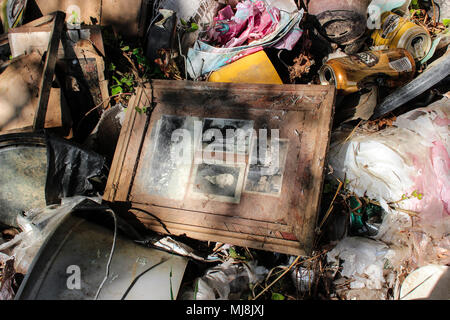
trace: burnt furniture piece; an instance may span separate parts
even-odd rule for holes
[[[131,204],[131,211],[148,228],[157,232],[184,235],[199,240],[219,242],[295,255],[311,254],[323,181],[325,159],[329,144],[336,89],[330,86],[267,85],[155,80],[139,88],[129,105],[112,166],[104,197],[104,201]]]

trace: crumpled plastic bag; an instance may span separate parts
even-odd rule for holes
[[[369,13],[372,6],[378,8],[380,14],[391,11],[398,8],[407,10],[408,6],[409,7],[411,0],[405,1],[407,0],[372,0],[372,1],[369,6]]]
[[[266,268],[257,265],[257,262],[253,261],[248,263],[241,263],[237,264],[232,260],[228,260],[222,264],[208,270],[204,276],[196,280],[197,288],[196,292],[194,291],[187,291],[182,296],[184,300],[229,300],[231,294],[239,294],[249,289],[249,285],[261,282],[268,273]]]
[[[221,10],[215,20],[215,25],[208,32],[205,41],[197,40],[193,47],[189,49],[187,56],[187,67],[189,75],[194,79],[218,69],[239,59],[269,47],[280,49],[292,50],[301,37],[303,32],[300,28],[300,24],[304,11],[287,12],[270,5],[265,0],[253,1],[247,1],[238,4],[236,13],[228,6]]]
[[[339,242],[337,246],[331,251],[327,253],[327,260],[331,263],[339,263],[338,259],[344,260],[341,275],[354,280],[350,285],[350,289],[359,289],[363,288],[372,289],[381,289],[385,281],[383,274],[385,264],[388,259],[396,254],[394,251],[389,249],[386,244],[371,239],[356,237],[348,237]]]
[[[421,224],[433,225],[450,216],[449,206],[450,202],[450,159],[449,155],[450,139],[448,128],[450,121],[450,100],[446,98],[428,107],[415,110],[399,117],[392,127],[373,134],[356,134],[345,143],[336,142],[331,148],[329,156],[330,164],[339,178],[347,180],[349,189],[361,197],[365,195],[370,198],[380,202],[384,210],[391,211],[388,203],[395,203],[402,209],[420,213]]]
[[[445,98],[425,108],[417,109],[398,117],[393,127],[372,134],[356,133],[346,142],[337,141],[332,144],[329,155],[329,162],[338,178],[346,180],[348,189],[360,197],[365,196],[380,203],[386,213],[376,239],[381,240],[390,245],[410,250],[409,263],[418,267],[432,263],[439,264],[450,264],[450,214],[449,210],[450,196],[450,137],[448,128],[450,123],[450,99]]]
[[[17,235],[10,241],[0,245],[0,251],[11,250],[10,256],[15,258],[15,263],[14,267],[17,273],[27,274],[28,270],[31,265],[34,258],[46,239],[58,226],[65,217],[72,212],[75,207],[88,198],[77,195],[76,197],[62,199],[61,205],[54,205],[43,208],[32,209],[23,215],[17,217],[18,224],[23,231]],[[96,198],[89,198],[101,204],[101,197]]]

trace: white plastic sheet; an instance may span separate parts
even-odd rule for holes
[[[352,238],[345,238],[331,251],[327,255],[327,261],[337,263],[339,258],[344,260],[341,275],[348,278],[355,280],[350,284],[350,288],[355,289],[367,288],[370,289],[381,289],[385,281],[383,274],[384,266],[389,257],[395,253],[389,250],[386,244],[374,240],[363,238],[356,237]]]
[[[399,117],[392,127],[373,134],[355,134],[346,142],[337,141],[332,145],[329,156],[329,161],[335,173],[342,181],[347,180],[349,189],[359,196],[366,196],[371,199],[379,201],[385,211],[392,212],[388,203],[394,203],[399,208],[419,213],[421,226],[434,225],[450,217],[449,207],[450,201],[450,139],[448,127],[450,123],[450,100],[446,98],[428,107],[415,110]]]
[[[365,287],[379,289],[384,282],[382,275],[383,265],[387,260],[394,270],[398,270],[407,260],[409,267],[418,267],[433,263],[444,265],[450,263],[450,214],[449,210],[450,194],[450,137],[449,133],[450,117],[450,100],[445,98],[425,108],[417,109],[399,117],[393,127],[374,133],[357,132],[347,141],[342,140],[349,136],[345,134],[333,143],[329,155],[329,163],[333,167],[335,175],[347,183],[347,189],[359,196],[378,201],[386,211],[380,230],[375,239],[352,238],[345,239],[328,255],[329,261],[334,261],[337,256],[345,261],[342,275],[356,280],[352,288]]]
[[[11,257],[15,257],[15,269],[17,273],[26,274],[34,258],[47,237],[54,231],[65,216],[71,213],[76,206],[86,199],[86,197],[77,196],[75,197],[62,199],[61,205],[55,205],[44,208],[39,208],[30,210],[23,216],[18,216],[17,220],[22,232],[17,235],[9,242],[0,245],[0,252],[8,249],[12,252]],[[89,198],[101,203],[101,198]]]

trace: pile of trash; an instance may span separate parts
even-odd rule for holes
[[[111,12],[121,12],[115,6],[127,7],[126,1],[104,1],[92,8],[81,1],[68,1],[68,7],[48,1],[0,0],[0,164],[5,170],[0,176],[0,184],[11,187],[0,191],[0,202],[8,213],[0,212],[0,300],[58,297],[64,299],[136,299],[223,300],[291,299],[360,300],[449,299],[450,233],[450,4],[444,0],[344,0],[192,0],[135,0],[126,24]],[[126,205],[101,202],[112,167],[122,131],[131,129],[124,125],[131,100],[139,89],[156,79],[216,83],[327,86],[336,92],[331,143],[326,159],[325,180],[315,236],[315,246],[310,256],[293,256],[215,242],[206,242],[170,234],[167,226],[151,213],[135,208],[156,219],[168,235],[140,230]],[[91,232],[99,253],[80,250],[80,256],[105,269],[85,281],[89,288],[81,295],[72,295],[55,285],[54,296],[33,296],[38,278],[40,285],[63,280],[43,276],[51,267],[44,259],[53,249],[52,242],[68,230],[80,232]],[[80,211],[103,212],[95,223],[112,230],[112,247],[106,244],[106,234],[75,218]],[[70,232],[59,249],[57,261],[72,261],[68,252],[76,249],[76,233]],[[145,284],[168,278],[159,297],[145,292]],[[150,116],[154,106],[136,108],[139,114]],[[113,258],[115,253],[131,263],[130,267]],[[136,246],[146,248],[139,255],[131,253]],[[9,181],[21,175],[26,177],[15,185]],[[89,198],[97,204],[80,208]],[[119,241],[118,230],[128,238]],[[135,268],[132,275],[125,272],[126,268]]]
[[[427,107],[416,109],[397,118],[391,127],[373,133],[362,127],[343,140],[336,139],[330,150],[330,164],[334,170],[333,174],[336,178],[346,182],[346,189],[356,197],[377,203],[382,209],[382,218],[379,224],[375,226],[376,232],[370,235],[371,240],[363,238],[346,238],[327,254],[329,261],[336,262],[337,257],[345,260],[341,275],[349,277],[354,276],[356,281],[351,284],[351,288],[381,289],[385,281],[384,273],[387,262],[391,271],[399,277],[421,267],[432,265],[446,266],[450,263],[448,231],[450,227],[449,204],[449,172],[450,160],[448,150],[448,132],[450,99],[444,98]],[[369,276],[364,280],[363,275]]]

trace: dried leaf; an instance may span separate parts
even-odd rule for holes
[[[13,288],[15,272],[14,265],[14,258],[11,259],[7,261],[6,262],[3,271],[3,273],[0,286],[0,300],[10,300],[14,299],[15,294]]]

